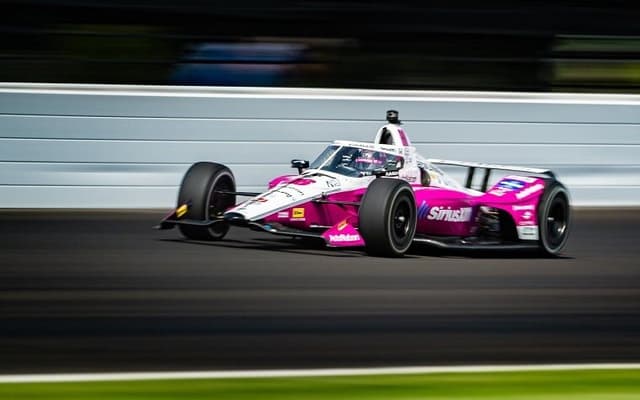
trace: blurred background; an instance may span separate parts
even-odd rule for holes
[[[239,0],[233,1],[173,0],[4,0],[0,17],[0,81],[86,83],[254,86],[290,86],[313,87],[530,91],[573,91],[639,93],[640,88],[640,3],[623,1],[430,1],[401,0],[386,2],[318,0]]]
[[[637,362],[640,358],[640,269],[637,233],[640,217],[640,96],[551,94],[545,92],[640,93],[640,1],[487,1],[241,0],[0,0],[0,374],[92,371],[305,368],[369,366]],[[358,251],[336,251],[302,241],[233,228],[224,242],[187,242],[175,231],[150,231],[173,205],[182,176],[192,163],[209,159],[230,166],[242,191],[261,191],[272,177],[291,172],[290,158],[312,159],[333,139],[372,140],[388,109],[398,109],[417,151],[428,157],[551,168],[571,191],[575,225],[564,257],[542,259],[535,254],[460,253],[418,248],[403,259],[370,258]],[[263,88],[272,87],[538,92],[533,94],[374,92]],[[30,85],[15,82],[157,85],[206,85],[202,88]],[[602,397],[587,395],[572,398],[622,399],[591,375]],[[549,384],[512,381],[513,391],[546,389]],[[0,383],[0,399],[48,397],[13,393]],[[634,392],[623,398],[640,398],[637,373],[627,378]],[[154,388],[153,398],[189,398]],[[72,388],[55,399],[89,398]],[[567,386],[594,393],[582,377]],[[378,396],[381,385],[374,379],[371,392]],[[303,387],[299,399],[316,393]],[[264,397],[258,389],[243,398]],[[562,388],[556,399],[571,399]],[[263,86],[254,89],[215,86]]]

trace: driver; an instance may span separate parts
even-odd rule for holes
[[[383,166],[385,161],[385,155],[386,154],[366,149],[362,149],[355,157],[353,166],[360,171],[371,171],[375,169]]]

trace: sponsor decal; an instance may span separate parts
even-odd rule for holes
[[[281,219],[285,219],[289,218],[289,214],[288,211],[277,212],[277,218]]]
[[[292,220],[304,220],[305,218],[305,209],[303,208],[294,208],[293,207],[291,216]]]
[[[403,162],[404,165],[409,165],[413,163],[414,162],[413,157],[414,148],[410,147],[403,147],[399,149],[402,156],[402,157],[396,160],[399,162]]]
[[[377,159],[360,157],[361,158],[357,158],[353,161],[356,163],[365,163],[376,164],[380,164],[380,165],[384,163],[382,160]]]
[[[279,194],[284,195],[287,199],[292,199],[297,196],[304,196],[305,193],[291,184],[287,184],[286,186],[281,186],[273,189],[268,193],[264,196],[270,196],[274,194]]]
[[[525,183],[519,180],[511,179],[504,179],[498,183],[498,186],[505,189],[512,190],[517,190],[521,189],[525,187]]]
[[[330,242],[342,243],[347,242],[357,242],[361,240],[361,237],[357,234],[346,234],[342,233],[340,234],[330,234],[329,237]]]
[[[188,210],[188,208],[187,204],[184,204],[182,205],[176,209],[176,214],[177,218],[180,218],[186,214]]]
[[[360,246],[364,245],[364,241],[355,228],[348,223],[347,218],[327,230],[322,235],[329,245],[339,247],[345,247]]]
[[[399,177],[404,180],[405,180],[410,183],[413,183],[417,181],[418,180],[416,176],[410,174],[410,172],[403,171],[400,175]]]
[[[522,214],[522,218],[526,220],[528,220],[532,218],[532,213],[530,211],[526,211]]]
[[[418,219],[423,220],[421,219],[426,219],[428,215],[429,206],[424,199],[418,208],[417,213],[417,215]]]
[[[336,179],[331,179],[326,181],[326,186],[330,188],[333,188],[340,187],[340,182]]]
[[[429,220],[439,221],[454,222],[467,222],[471,220],[472,211],[472,207],[467,207],[457,208],[451,209],[451,207],[433,207],[429,212],[427,218]]]
[[[278,191],[284,193],[288,196],[292,194],[286,192],[290,191],[301,196],[304,196],[305,193],[299,189],[294,186],[287,186],[277,190]]]
[[[264,197],[257,197],[259,198],[254,198],[248,201],[247,200],[247,204],[255,203],[258,202],[263,203],[268,201],[268,199]]]
[[[529,204],[531,205],[513,205],[512,208],[513,211],[531,211],[535,210],[535,205]]]
[[[346,141],[340,140],[335,142],[334,141],[334,144],[338,144],[342,146],[352,146],[360,148],[370,149],[374,149],[375,150],[377,145],[375,144],[368,143],[356,142]],[[336,142],[338,142],[340,143],[336,143]]]
[[[519,238],[525,240],[538,240],[539,236],[539,230],[537,225],[532,225],[530,226],[517,226],[517,233]]]
[[[275,189],[269,194],[278,193],[279,193],[290,199],[294,197],[293,195],[285,190],[287,188],[285,187],[281,188]]]
[[[515,197],[518,199],[522,199],[526,197],[544,189],[544,185],[539,183],[537,184],[529,187],[517,193],[516,193]]]

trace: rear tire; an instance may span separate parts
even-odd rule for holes
[[[206,162],[199,162],[192,165],[186,173],[181,184],[178,199],[178,206],[189,203],[188,212],[181,218],[206,221],[214,219],[236,203],[235,195],[221,194],[215,192],[221,190],[234,192],[236,190],[234,177],[230,169],[221,164]],[[206,227],[183,225],[178,225],[180,231],[186,238],[196,240],[221,240],[229,230],[229,225],[224,222],[219,222],[210,227]]]
[[[556,255],[565,247],[569,235],[571,218],[571,212],[569,202],[569,195],[567,190],[560,182],[552,182],[546,189],[538,206],[539,244],[542,251],[549,255]]]
[[[415,236],[417,216],[413,190],[407,182],[399,179],[385,178],[378,178],[371,182],[361,202],[359,213],[359,231],[365,242],[367,253],[371,255],[390,257],[401,257],[410,247]]]

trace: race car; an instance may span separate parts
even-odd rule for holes
[[[262,193],[238,192],[233,172],[224,165],[212,162],[197,162],[190,167],[181,182],[176,208],[159,223],[157,229],[169,229],[176,226],[188,240],[223,240],[231,226],[243,227],[278,235],[318,238],[331,247],[363,247],[368,254],[376,256],[397,257],[404,255],[413,243],[423,243],[440,248],[453,249],[513,249],[536,248],[549,255],[556,255],[565,247],[570,230],[571,214],[569,192],[550,170],[544,169],[445,160],[427,159],[419,155],[411,144],[395,110],[387,111],[387,123],[378,130],[372,143],[338,140],[333,142],[312,162],[295,159],[291,163],[298,173],[279,176],[268,183],[268,190]],[[464,167],[467,173],[464,185],[442,171],[441,165]],[[503,171],[495,184],[489,187],[492,171]],[[237,203],[235,198],[244,196],[249,199]]]

